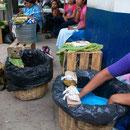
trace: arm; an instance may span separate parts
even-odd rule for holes
[[[41,9],[38,10],[37,9],[33,15],[28,18],[30,18],[36,21],[36,22],[41,21],[42,21],[42,17],[43,17]]]
[[[79,30],[84,29],[85,29],[86,16],[86,12],[83,16],[84,25],[82,25],[76,28]]]
[[[85,25],[86,24],[82,25],[76,28],[71,27],[71,26],[67,29],[72,30],[79,29],[77,30],[85,29]],[[86,14],[83,15],[84,21],[85,24]]]
[[[23,12],[21,10],[18,14],[17,12],[17,15],[23,14]]]
[[[109,72],[107,68],[103,70],[94,76],[90,82],[81,90],[80,94],[80,98],[81,98],[85,95],[93,90],[106,81],[112,79],[113,77]]]
[[[78,23],[80,19],[80,16],[81,8],[76,6],[76,7],[75,11],[76,9],[75,15],[75,22],[77,22]]]
[[[110,97],[107,103],[108,104],[110,104],[117,103],[122,105],[126,105],[130,106],[130,93],[126,93],[128,94],[115,94]]]
[[[17,14],[17,15],[24,14],[25,10],[26,7],[24,8],[18,13]]]
[[[66,16],[67,19],[71,19],[75,18],[76,13],[76,9],[74,9],[73,14],[69,16]]]
[[[84,14],[83,13],[83,18],[84,24],[80,26],[76,27],[78,28],[69,27],[69,30],[79,29],[77,30],[85,29],[86,15],[86,10]],[[77,7],[77,10],[75,20],[76,22],[79,21],[80,16],[81,8]]]
[[[35,18],[33,17],[28,17],[29,19],[34,20],[37,22],[39,21]]]
[[[93,77],[93,79],[84,87],[80,93],[80,97],[82,97],[86,94],[93,90],[106,81],[113,78],[114,77],[125,74],[130,72],[130,53],[128,53],[128,54],[118,61],[110,66],[103,70]],[[128,97],[128,94],[114,94],[116,95],[112,95],[109,100],[108,103],[109,104],[116,103],[125,104],[127,103],[128,105],[127,101],[130,100],[130,98],[126,98],[125,96],[127,95]]]
[[[62,17],[63,17],[66,22],[67,20],[67,19],[65,15],[66,14],[65,7],[64,10]]]

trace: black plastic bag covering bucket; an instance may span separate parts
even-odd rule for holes
[[[15,66],[9,62],[9,58],[7,58],[4,71],[5,71],[5,77],[6,75],[9,90],[13,91],[20,90],[25,90],[40,86],[41,85],[48,83],[52,79],[53,75],[53,62],[51,58],[41,51],[39,50],[23,50],[19,52],[23,61],[25,65],[25,67],[23,68],[19,68]]]
[[[62,94],[65,89],[64,86],[63,81],[61,81],[61,77],[65,75],[59,75],[56,79],[54,84],[53,85],[53,90],[52,88],[53,94],[53,98],[56,104],[65,112],[77,120],[80,120],[91,124],[98,125],[105,125],[114,121],[125,114],[128,110],[129,108],[126,106],[117,104],[101,105],[91,105],[83,104],[76,106],[72,107],[68,107],[66,101],[63,100],[63,96],[65,95]],[[108,98],[112,95],[118,93],[130,93],[130,87],[125,84],[121,82],[116,79],[112,79],[112,80],[106,82],[99,87],[93,91],[97,96]],[[90,70],[77,70],[76,72],[78,79],[78,86],[79,88],[83,88],[85,84],[87,84],[97,72],[98,71]]]

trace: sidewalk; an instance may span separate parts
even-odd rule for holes
[[[50,47],[54,56],[54,64],[53,62],[54,71],[53,80],[49,83],[49,87],[48,92],[43,98],[37,100],[29,101],[21,101],[13,96],[13,92],[7,92],[7,90],[1,91],[0,92],[0,130],[61,130],[60,126],[59,128],[57,113],[57,107],[53,101],[52,97],[51,88],[52,90],[52,85],[54,82],[57,75],[61,74],[61,68],[58,57],[55,54],[57,50],[56,45],[56,39],[51,39],[47,40],[44,38],[44,34],[39,34],[38,39],[39,40],[36,46],[37,46],[40,50],[43,45],[46,45]],[[6,55],[6,51],[3,51],[2,54],[3,56]]]

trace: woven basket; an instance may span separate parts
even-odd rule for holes
[[[102,126],[104,125],[98,125],[100,126],[94,125],[93,125],[80,121],[78,121],[71,117],[67,114],[60,108],[59,109],[58,113],[59,115],[59,123],[62,129],[63,130],[111,130],[113,128],[114,124],[114,122],[110,124],[106,125]]]
[[[34,88],[26,90],[24,90],[14,91],[14,94],[18,99],[26,101],[29,100],[37,99],[40,98],[46,94],[48,86],[48,84],[47,84]]]

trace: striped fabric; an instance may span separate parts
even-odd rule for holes
[[[38,20],[38,25],[39,23],[40,28],[42,28],[42,15],[43,17],[42,13],[42,9],[36,4],[33,4],[35,5],[31,8],[26,7],[23,9],[22,10],[23,14],[27,16],[32,17]]]

